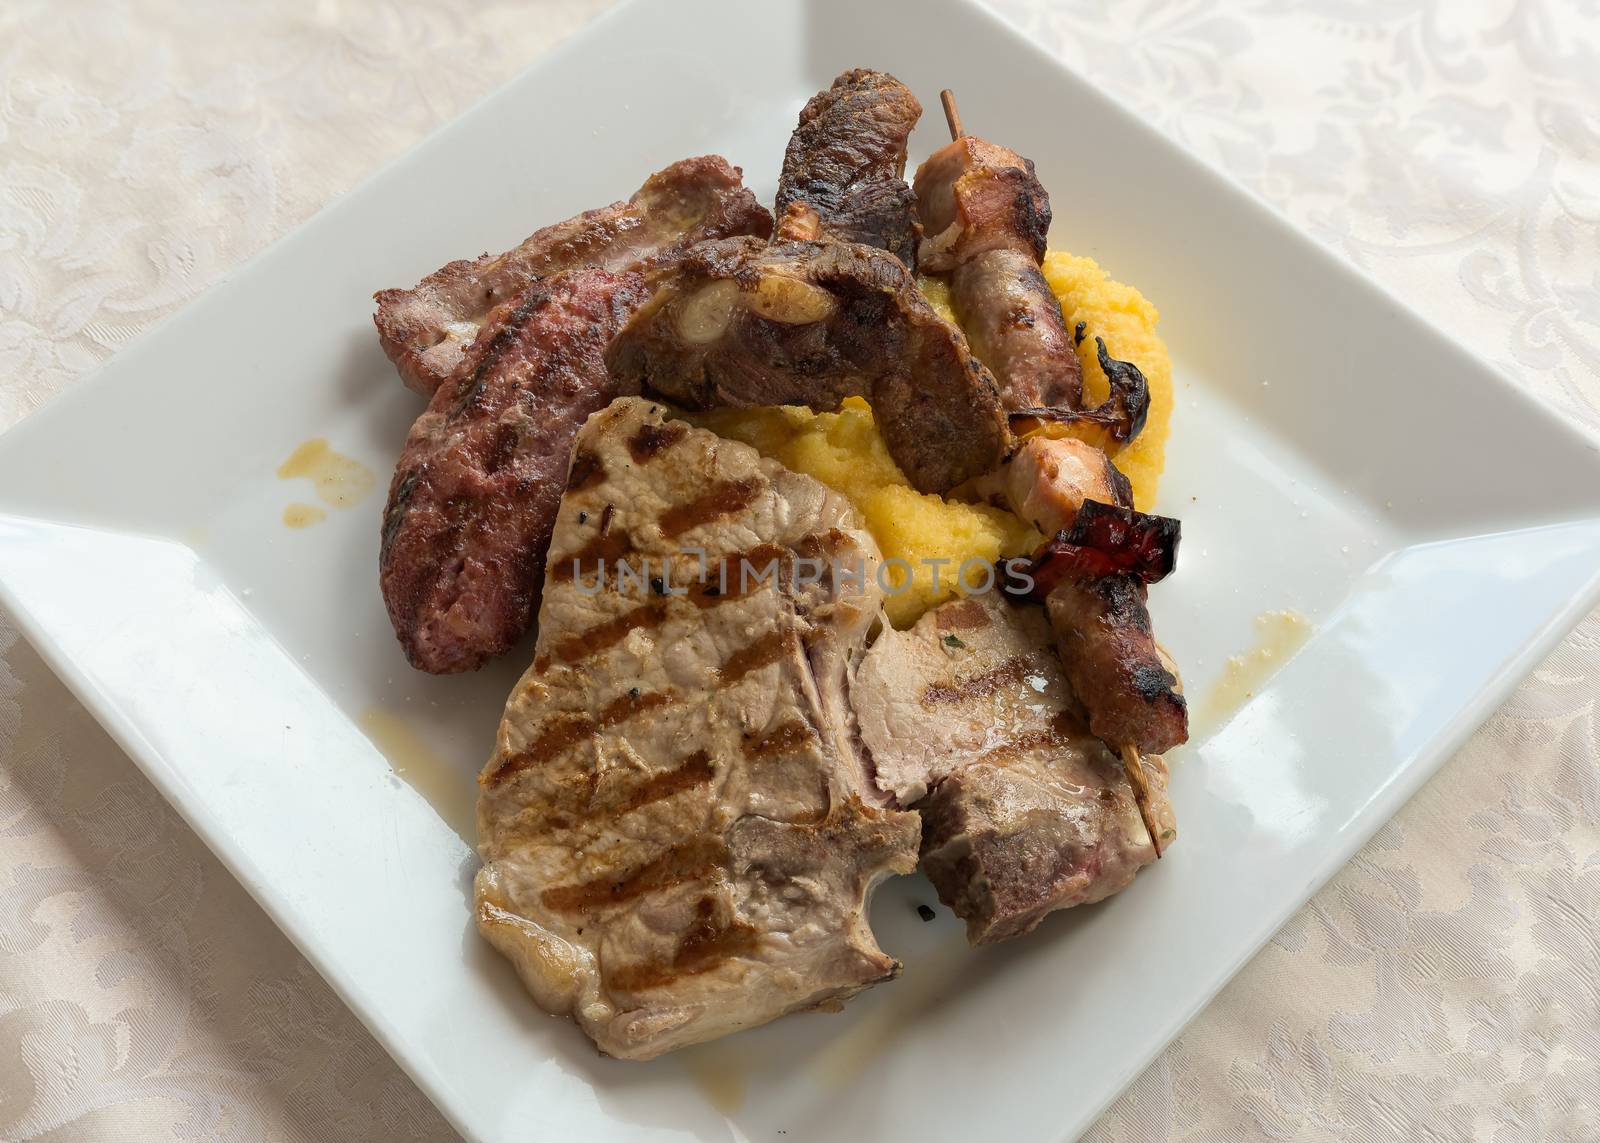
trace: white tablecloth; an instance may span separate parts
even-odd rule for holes
[[[1594,1140],[1600,1137],[1600,793],[1596,715],[1600,625],[1592,616],[1417,798],[1277,936],[1102,1120],[1092,1137],[1105,1140]],[[1207,160],[1217,164],[1567,415],[1594,428],[1600,418],[1600,7],[1592,0],[1150,0],[1113,4],[998,0],[1005,15]],[[605,6],[592,0],[540,4],[323,0],[319,3],[11,0],[0,6],[0,428],[15,422],[342,192],[512,75]],[[0,616],[0,1139],[449,1139],[448,1126]],[[1485,458],[1516,480],[1516,458]]]

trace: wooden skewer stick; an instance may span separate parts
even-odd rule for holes
[[[940,96],[941,102],[949,128],[952,140],[960,139],[964,134],[954,95],[950,89],[941,90]]]
[[[1143,772],[1139,751],[1132,743],[1121,746],[1121,756],[1127,776],[1132,786],[1140,816],[1150,838],[1157,860],[1163,856],[1161,841],[1156,829],[1150,806],[1150,791]],[[965,135],[954,94],[949,88],[940,91],[940,98],[952,140],[958,140]]]
[[[1121,746],[1121,756],[1126,772],[1134,791],[1136,803],[1143,823],[1151,840],[1157,860],[1162,857],[1162,846],[1150,808],[1150,794],[1143,770],[1139,750],[1132,743]]]

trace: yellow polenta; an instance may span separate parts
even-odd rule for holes
[[[819,414],[797,407],[713,411],[694,415],[693,421],[726,437],[741,440],[792,469],[813,476],[847,496],[860,511],[886,559],[904,560],[910,567],[909,580],[900,565],[891,565],[887,577],[895,587],[887,601],[888,618],[898,629],[910,626],[926,609],[959,593],[956,571],[964,560],[992,561],[1032,550],[1042,537],[1010,512],[916,492],[891,458],[865,401],[851,398],[838,413]],[[1097,362],[1093,336],[1103,336],[1113,357],[1134,361],[1148,378],[1151,391],[1151,410],[1143,434],[1116,459],[1133,484],[1138,507],[1149,509],[1162,466],[1173,400],[1170,361],[1154,329],[1158,312],[1134,289],[1110,279],[1092,260],[1052,251],[1043,264],[1047,281],[1060,300],[1069,331],[1083,320],[1087,332],[1079,351],[1083,362],[1086,402],[1103,400],[1107,385]],[[922,283],[931,302],[945,317],[951,317],[946,285],[930,278]],[[983,582],[974,570],[973,584]]]
[[[1085,405],[1092,405],[1104,400],[1108,392],[1106,379],[1099,365],[1095,337],[1102,337],[1112,358],[1130,361],[1140,369],[1149,383],[1150,404],[1146,425],[1138,437],[1115,457],[1116,464],[1132,483],[1137,509],[1152,511],[1164,462],[1174,402],[1171,363],[1166,346],[1155,330],[1160,313],[1136,288],[1111,279],[1092,259],[1051,250],[1042,263],[1045,278],[1060,302],[1069,333],[1080,321],[1085,323],[1085,335],[1078,348],[1083,370]]]
[[[886,561],[903,559],[909,567],[889,563],[884,577],[891,589],[885,604],[890,623],[902,628],[911,625],[926,609],[957,594],[956,580],[961,561],[973,558],[987,563],[1029,551],[1042,537],[1010,512],[915,492],[889,454],[866,401],[849,397],[839,413],[816,414],[799,407],[712,411],[694,415],[693,421],[723,436],[743,441],[794,470],[811,475],[848,497],[862,514]],[[969,569],[973,586],[981,586],[984,578],[975,567]]]

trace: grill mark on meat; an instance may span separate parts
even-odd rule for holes
[[[721,482],[702,495],[687,503],[670,508],[660,516],[660,527],[663,535],[672,538],[715,519],[741,511],[750,506],[765,488],[765,482],[756,477],[746,477],[738,480]]]
[[[977,630],[989,627],[991,622],[982,605],[975,600],[968,599],[957,602],[953,601],[942,606],[935,612],[935,622],[938,630]]]
[[[674,697],[668,692],[640,692],[637,687],[618,697],[600,711],[596,721],[597,727],[604,728],[618,724],[636,715],[670,704]]]
[[[706,751],[697,749],[677,768],[657,773],[632,790],[616,805],[614,811],[617,817],[684,791],[708,784],[715,778],[715,770]]]
[[[693,880],[699,880],[726,863],[730,853],[720,839],[698,837],[666,850],[655,858],[620,878],[609,878],[546,889],[541,894],[541,902],[553,911],[571,913],[624,904],[637,898]]]
[[[829,529],[824,532],[814,533],[800,538],[794,545],[795,551],[806,557],[832,559],[842,551],[849,549],[853,544],[852,538],[840,529]]]
[[[619,306],[628,312],[644,298],[644,279],[585,267],[545,279],[527,293],[487,347],[444,386],[412,430],[397,467],[385,513],[380,556],[380,584],[388,616],[412,665],[437,674],[474,669],[491,657],[510,649],[534,620],[542,592],[544,566],[575,435],[584,420],[616,397],[617,387],[601,358]]]
[[[504,757],[483,784],[492,788],[527,769],[548,762],[591,735],[596,728],[594,721],[581,714],[564,713],[555,715],[541,726],[539,733],[525,749]]]
[[[957,703],[988,696],[1001,689],[1021,682],[1033,668],[1031,657],[1024,655],[1011,658],[998,666],[964,681],[947,686],[939,684],[929,686],[921,697],[921,702],[929,706],[950,703]]]
[[[486,460],[486,471],[492,474],[501,471],[515,454],[520,438],[520,432],[515,424],[507,423],[498,426]]]
[[[788,629],[781,628],[769,631],[752,643],[733,653],[721,668],[722,686],[729,686],[737,682],[753,671],[758,670],[775,662],[790,648],[793,632]]]
[[[568,490],[583,490],[603,481],[607,475],[603,462],[594,452],[582,448],[573,454],[568,480]]]
[[[759,736],[746,735],[745,757],[751,761],[781,756],[816,742],[816,735],[810,726],[798,720],[790,720],[781,724],[767,733]]]
[[[762,543],[722,558],[714,571],[708,566],[704,583],[694,584],[687,597],[699,608],[711,608],[727,601],[745,598],[754,591],[771,585],[776,576],[766,574],[768,568],[777,565],[777,575],[781,575],[794,554],[787,548],[771,543]],[[750,574],[742,574],[747,567]]]
[[[732,958],[756,951],[760,933],[755,927],[736,919],[723,921],[716,917],[716,903],[712,897],[703,897],[697,902],[695,922],[685,934],[669,962],[647,962],[610,968],[609,979],[612,986],[627,991],[640,991],[662,987],[682,977],[700,974],[714,969]]]
[[[592,719],[580,714],[565,713],[557,714],[544,724],[529,746],[504,758],[489,775],[485,785],[497,786],[524,770],[550,762],[596,732],[626,721],[634,716],[669,704],[675,700],[669,692],[642,693],[635,688],[612,701]]]
[[[557,581],[571,581],[579,574],[599,573],[601,561],[615,561],[634,551],[632,537],[624,530],[620,529],[614,532],[605,529],[606,517],[602,514],[602,532],[572,554],[550,562],[550,576]]]
[[[687,426],[679,422],[670,422],[660,425],[649,423],[643,424],[628,442],[629,451],[635,462],[641,464],[646,463],[682,439],[687,432]]]
[[[548,829],[570,829],[576,817],[591,825],[611,821],[681,793],[709,784],[716,775],[709,756],[704,750],[697,750],[688,756],[675,768],[658,772],[614,794],[609,802],[596,802],[598,776],[591,770],[578,779],[560,782],[547,804],[532,804],[521,828],[530,832]]]
[[[652,601],[583,631],[561,637],[553,647],[553,655],[565,663],[576,663],[594,656],[619,643],[635,630],[657,626],[664,616],[664,607],[658,602]]]
[[[397,535],[405,520],[409,503],[421,477],[421,473],[414,469],[405,473],[398,481],[386,507],[383,520],[380,551],[380,564],[386,562]]]
[[[1047,728],[1020,735],[995,746],[974,758],[971,764],[1003,765],[1036,750],[1065,748],[1072,743],[1073,718],[1065,712],[1057,712]]]

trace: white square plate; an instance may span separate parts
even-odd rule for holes
[[[659,1],[612,14],[0,440],[0,572],[4,599],[56,669],[465,1135],[480,1139],[849,1138],[1065,1138],[1081,1130],[1300,904],[1381,824],[1595,599],[1600,561],[1600,461],[1595,448],[1389,298],[980,10],[957,3]],[[1029,940],[969,953],[949,915],[922,925],[911,906],[933,896],[919,878],[882,891],[872,916],[884,946],[908,964],[903,979],[857,998],[842,1015],[806,1015],[648,1064],[602,1060],[571,1026],[539,1014],[469,923],[470,849],[456,833],[520,658],[471,677],[428,678],[407,668],[384,619],[375,579],[382,484],[419,406],[380,354],[370,321],[372,289],[410,283],[448,259],[511,246],[537,226],[628,194],[649,171],[686,154],[723,152],[769,201],[785,141],[801,102],[847,65],[889,69],[933,107],[940,87],[955,86],[969,127],[1034,157],[1057,210],[1052,244],[1090,255],[1158,302],[1175,360],[1180,408],[1160,508],[1186,520],[1181,573],[1154,592],[1159,629],[1202,697],[1265,609],[1296,608],[1317,622],[1315,638],[1238,715],[1173,757],[1181,838],[1167,859],[1110,902],[1055,917]],[[381,474],[376,495],[314,527],[290,531],[279,516],[310,489],[274,476],[291,449],[318,435]],[[378,717],[422,743],[397,754],[413,782],[433,778],[419,750],[444,760],[439,813],[362,733]],[[913,138],[914,159],[941,142],[936,109]]]

